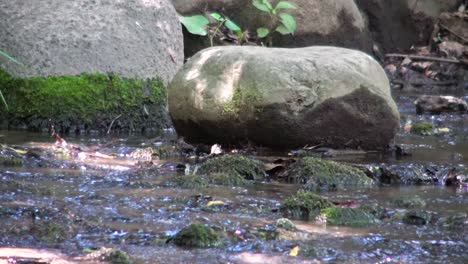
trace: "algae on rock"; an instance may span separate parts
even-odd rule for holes
[[[245,156],[239,155],[224,155],[222,156],[213,158],[206,161],[202,164],[198,171],[199,173],[204,174],[222,173],[233,176],[237,175],[242,177],[248,180],[261,180],[265,177],[265,173],[261,162]]]
[[[201,224],[192,224],[189,226],[184,228],[176,234],[173,238],[174,243],[179,246],[188,247],[204,248],[218,245],[220,241],[221,235],[220,233],[209,227],[207,227]]]
[[[339,188],[352,186],[361,187],[365,187],[373,185],[373,180],[365,175],[365,173],[358,169],[353,167],[335,162],[313,157],[304,157],[292,165],[284,174],[288,181],[291,182],[303,184],[304,189],[309,191],[328,190],[335,190]]]
[[[374,216],[367,212],[363,210],[355,208],[350,208],[335,207],[331,208],[328,208],[321,210],[321,217],[325,218],[327,224],[334,225],[356,227],[362,227],[378,223],[378,220]]]
[[[281,212],[282,212],[287,216],[306,219],[312,218],[319,214],[321,209],[332,207],[335,206],[328,199],[319,195],[309,192],[304,191],[300,191],[294,195],[285,199],[280,208]]]
[[[124,78],[112,74],[108,75],[96,73],[84,73],[78,76],[59,76],[22,78],[16,78],[0,69],[0,86],[9,105],[9,109],[0,113],[0,117],[5,121],[0,125],[12,128],[25,128],[31,130],[43,130],[48,129],[50,121],[54,123],[58,132],[83,131],[94,130],[107,131],[113,120],[113,128],[125,131],[138,131],[156,129],[160,129],[167,126],[168,119],[165,107],[166,103],[166,93],[163,83],[158,79],[150,79],[144,80]]]

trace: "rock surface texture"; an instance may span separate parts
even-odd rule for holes
[[[181,27],[174,8],[169,0],[98,0],[94,1],[80,0],[73,1],[51,0],[36,1],[32,0],[16,1],[0,0],[0,48],[23,63],[25,67],[19,66],[2,58],[1,65],[9,72],[20,77],[62,75],[76,75],[85,72],[115,73],[123,76],[143,78],[161,77],[165,82],[169,82],[183,63],[183,41]]]
[[[285,149],[319,144],[334,147],[361,147],[367,149],[379,149],[385,147],[394,137],[399,126],[399,115],[395,103],[391,97],[389,83],[384,71],[376,61],[362,52],[341,48],[320,46],[292,49],[230,46],[206,49],[193,56],[177,74],[168,89],[169,110],[177,132],[193,142],[232,144],[236,145],[250,141],[256,144],[277,149]]]

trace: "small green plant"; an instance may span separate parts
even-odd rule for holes
[[[190,33],[192,34],[204,36],[209,35],[211,47],[213,45],[213,40],[216,35],[221,32],[221,28],[223,27],[235,33],[239,44],[242,43],[248,36],[248,30],[244,30],[229,18],[217,12],[213,12],[208,16],[214,19],[215,23],[210,23],[210,20],[206,17],[202,15],[186,16],[179,16],[179,20]],[[260,27],[256,30],[258,39],[267,38],[272,32],[278,32],[283,35],[292,34],[296,31],[296,21],[292,15],[281,11],[291,9],[296,9],[296,7],[287,1],[279,1],[274,8],[268,0],[253,0],[252,5],[261,11],[267,13],[270,17],[269,25]]]
[[[253,0],[252,3],[256,8],[268,14],[271,19],[271,23],[269,27],[259,27],[257,30],[257,34],[259,38],[264,38],[268,36],[272,31],[278,32],[283,35],[292,34],[296,31],[296,22],[293,16],[288,13],[280,12],[280,10],[296,9],[296,7],[287,1],[279,1],[274,8],[268,0]]]

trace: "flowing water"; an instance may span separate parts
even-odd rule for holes
[[[468,231],[463,229],[451,230],[437,224],[435,220],[461,213],[468,213],[468,190],[462,187],[428,186],[375,187],[367,189],[353,189],[322,193],[332,200],[340,202],[351,201],[356,204],[377,203],[393,216],[383,220],[381,224],[362,228],[336,227],[313,221],[294,221],[299,231],[291,233],[289,239],[269,239],[264,235],[270,231],[276,220],[283,216],[277,211],[284,198],[296,192],[299,186],[274,182],[255,183],[244,187],[229,187],[215,186],[200,190],[182,189],[174,186],[173,180],[177,173],[177,160],[157,161],[158,168],[145,171],[136,169],[131,162],[123,158],[112,164],[94,164],[84,160],[77,166],[64,165],[57,168],[19,167],[0,166],[0,256],[14,255],[14,247],[42,249],[60,253],[69,262],[88,262],[80,258],[87,252],[104,246],[123,249],[138,263],[468,263]],[[411,97],[400,96],[398,100],[402,114],[413,121],[423,119],[432,121],[436,126],[450,128],[450,133],[437,136],[417,136],[401,131],[396,141],[410,151],[412,156],[400,158],[378,155],[352,158],[356,162],[377,164],[383,162],[411,167],[417,164],[431,164],[464,168],[468,163],[468,119],[467,115],[417,116],[412,114]],[[183,249],[170,243],[170,236],[191,223],[209,224],[226,235],[221,246],[207,249]],[[141,137],[105,138],[77,137],[67,139],[69,143],[100,149],[104,153],[128,153],[133,149],[155,143],[154,139]],[[392,202],[395,198],[416,195],[420,196],[427,204],[422,208],[436,219],[425,225],[406,225],[397,216],[403,212]],[[46,134],[11,131],[0,131],[0,143],[28,147],[53,147],[53,139]],[[212,200],[224,202],[224,206],[213,208],[205,206]],[[289,256],[290,250],[299,245],[299,256]],[[95,259],[89,263],[100,262]]]

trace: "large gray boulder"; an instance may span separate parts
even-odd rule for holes
[[[169,0],[97,0],[93,1],[83,0],[66,1],[60,0],[24,0],[18,1],[0,0],[0,49],[15,57],[26,66],[21,67],[0,57],[1,66],[14,75],[25,76],[75,75],[84,72],[111,72],[130,77],[160,77],[168,83],[183,63],[183,39],[181,27],[174,8]]]
[[[235,145],[250,141],[256,144],[278,149],[285,149],[319,144],[334,147],[361,147],[367,149],[383,149],[394,137],[399,126],[399,113],[390,93],[389,81],[380,65],[368,55],[359,51],[341,48],[320,46],[293,49],[231,46],[205,49],[191,58],[177,74],[168,88],[169,111],[177,132],[191,142],[234,144]]]
[[[295,16],[297,23],[297,29],[294,35],[288,35],[282,36],[276,32],[273,42],[273,46],[282,47],[302,47],[314,45],[331,45],[359,49],[365,51],[370,52],[372,48],[372,41],[364,18],[354,1],[346,0],[318,0],[314,1],[306,0],[290,0],[298,9],[287,11]],[[269,15],[257,9],[251,4],[253,0],[195,0],[191,1],[181,0],[171,0],[179,13],[185,15],[209,13],[213,11],[218,11],[229,17],[244,29],[255,32],[258,27],[269,25],[272,20]],[[188,32],[185,37],[186,51],[186,55],[190,56],[201,49],[209,46],[209,41],[205,38],[191,36]],[[269,1],[275,4],[279,1]]]

